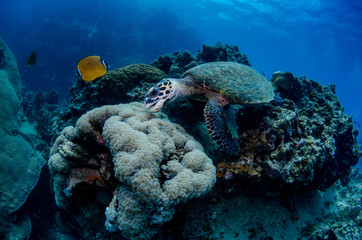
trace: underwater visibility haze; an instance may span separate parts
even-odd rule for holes
[[[278,0],[268,1],[217,0],[153,1],[138,0],[132,1],[103,1],[97,0],[87,1],[83,0],[71,1],[44,1],[40,0],[26,1],[5,1],[0,14],[1,23],[0,32],[17,57],[24,84],[30,90],[47,90],[56,89],[62,95],[67,96],[69,87],[74,83],[74,67],[80,59],[89,55],[101,55],[114,68],[137,62],[149,63],[160,55],[178,50],[187,50],[194,54],[204,44],[214,44],[218,42],[237,45],[250,59],[253,67],[269,76],[276,71],[290,71],[297,76],[304,75],[323,84],[332,83],[337,85],[337,93],[348,113],[353,115],[356,122],[361,123],[362,116],[360,104],[361,100],[362,52],[361,39],[362,31],[360,27],[362,4],[357,0],[344,1],[340,0],[328,1],[319,0],[293,1]],[[33,50],[38,54],[37,66],[30,68],[26,66],[26,61]]]
[[[362,239],[361,173],[355,167],[362,167],[361,157],[362,132],[362,2],[358,0],[153,0],[53,0],[4,0],[0,9],[0,104],[3,110],[0,114],[0,146],[1,156],[0,239],[265,239]],[[261,105],[223,106],[227,103],[265,103]],[[198,98],[186,100],[186,96],[197,95],[207,99],[207,106]],[[264,92],[252,87],[257,84],[268,88]],[[230,61],[238,63],[209,63],[215,61]],[[178,78],[164,81],[166,77]]]

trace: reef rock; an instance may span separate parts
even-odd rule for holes
[[[191,100],[180,100],[165,107],[164,111],[172,121],[181,125],[203,145],[207,154],[213,156],[214,163],[218,166],[217,174],[220,179],[244,182],[239,184],[255,184],[265,185],[280,192],[292,192],[311,187],[318,189],[326,189],[339,179],[346,184],[352,166],[356,165],[361,154],[356,138],[358,133],[353,126],[352,116],[346,115],[336,95],[334,85],[322,86],[313,80],[309,80],[304,77],[297,78],[291,73],[276,72],[271,79],[275,88],[276,96],[274,101],[269,104],[257,106],[242,106],[234,105],[230,106],[225,116],[232,134],[237,138],[242,150],[238,157],[225,159],[224,155],[220,153],[211,138],[206,133],[206,128],[203,122],[202,111],[204,104]],[[241,54],[236,46],[226,45],[219,43],[214,46],[205,46],[194,56],[186,51],[178,51],[172,54],[161,56],[151,64],[158,67],[172,77],[178,77],[188,69],[202,63],[212,61],[234,61],[245,64],[250,65],[245,55]],[[285,188],[280,188],[281,184]]]
[[[58,130],[58,121],[61,114],[64,109],[64,106],[61,107],[58,93],[56,91],[44,92],[28,92],[23,88],[22,97],[22,103],[21,103],[24,114],[22,118],[27,120],[21,125],[21,129],[27,129],[29,137],[26,138],[31,144],[34,147],[40,152],[41,152],[44,158],[48,158],[52,142],[59,133]]]
[[[172,219],[175,209],[177,205],[202,196],[210,190],[216,181],[216,170],[211,159],[206,156],[201,145],[197,142],[178,125],[169,122],[164,114],[153,115],[145,111],[143,104],[139,103],[132,103],[99,107],[85,114],[78,120],[75,128],[71,127],[65,128],[57,139],[51,151],[51,156],[48,163],[54,182],[54,189],[57,205],[66,210],[86,226],[92,225],[89,231],[95,231],[96,225],[88,223],[96,221],[91,219],[104,219],[90,205],[95,203],[96,209],[103,209],[106,215],[105,224],[107,230],[111,232],[119,232],[128,239],[147,239],[155,235],[159,226]],[[75,209],[80,209],[81,216],[77,215]],[[98,223],[100,233],[104,225]],[[96,238],[88,232],[87,238]]]
[[[316,219],[302,228],[300,239],[308,239],[312,240],[317,239],[325,240],[334,239],[343,240],[352,239],[360,239],[362,235],[362,175],[357,168],[351,175],[351,180],[347,186],[343,187],[338,182],[330,189],[334,191],[335,195],[333,200],[326,202],[326,207],[333,210],[320,219]]]
[[[176,78],[181,77],[184,72],[198,65],[209,62],[222,61],[229,61],[241,63],[250,66],[250,63],[246,55],[241,53],[240,52],[237,46],[233,45],[223,44],[219,42],[214,46],[203,45],[202,49],[198,51],[197,55],[193,55],[188,51],[177,51],[171,54],[162,55],[158,59],[151,63],[151,65],[160,69],[166,73],[170,77],[174,77]]]
[[[204,103],[188,100],[175,101],[163,110],[169,117],[162,113],[152,114],[145,112],[141,103],[100,107],[87,113],[79,119],[75,127],[66,127],[53,145],[49,162],[57,205],[67,211],[62,211],[62,219],[77,226],[77,232],[72,235],[89,239],[101,238],[114,239],[125,237],[131,239],[154,238],[161,239],[300,239],[353,239],[360,235],[361,221],[361,178],[349,173],[361,155],[356,138],[358,133],[353,126],[352,116],[346,115],[336,95],[334,85],[323,86],[304,77],[294,77],[292,73],[275,72],[271,79],[275,89],[275,99],[269,104],[254,106],[230,105],[225,114],[229,128],[241,147],[240,155],[232,157],[220,153],[207,131],[202,115]],[[102,105],[142,99],[148,83],[155,82],[166,76],[178,77],[188,69],[208,61],[234,61],[250,65],[245,55],[241,54],[236,46],[219,44],[215,46],[204,46],[195,56],[185,50],[162,56],[150,65],[137,65],[128,68],[130,75],[123,68],[108,72],[103,78],[90,83],[79,81],[72,90],[72,107],[63,116],[62,120],[74,120],[90,109]],[[218,179],[212,190],[215,179],[215,169],[205,153],[212,157]],[[192,200],[206,193],[206,198]],[[134,78],[139,71],[143,72],[142,76]],[[170,123],[169,119],[183,126]],[[203,148],[190,135],[202,144]]]
[[[0,115],[0,177],[1,181],[0,188],[0,236],[5,239],[26,239],[30,236],[31,228],[30,219],[24,211],[20,210],[32,190],[38,181],[41,168],[45,162],[40,153],[33,149],[23,136],[27,136],[28,132],[26,128],[20,128],[21,123],[20,118],[22,112],[20,107],[21,95],[21,79],[18,72],[16,60],[4,42],[0,37],[0,104],[1,108]]]
[[[325,190],[340,178],[343,185],[346,183],[352,167],[357,164],[361,153],[356,139],[358,132],[353,126],[352,117],[343,113],[343,108],[337,98],[334,85],[323,86],[312,80],[308,80],[304,77],[296,78],[290,73],[284,73],[276,72],[271,79],[276,89],[276,100],[269,105],[254,107],[244,106],[236,116],[238,127],[238,140],[242,150],[240,159],[218,164],[218,176],[225,178],[242,176],[257,182],[265,182],[265,184],[276,184],[275,187],[286,186],[285,190],[292,188],[295,190],[299,188],[310,187]]]
[[[116,69],[108,72],[102,77],[91,82],[87,82],[80,80],[76,82],[70,90],[71,96],[71,103],[68,110],[62,114],[62,121],[67,122],[66,124],[60,123],[62,125],[67,125],[72,124],[83,114],[91,109],[105,105],[120,104],[118,103],[125,102],[138,101],[142,100],[151,84],[159,81],[166,76],[161,70],[146,64],[134,64],[125,67]]]
[[[286,240],[294,239],[303,240],[315,240],[319,239],[330,240],[349,240],[360,239],[361,233],[362,206],[361,197],[362,176],[356,169],[351,176],[351,180],[344,188],[339,180],[326,191],[315,190],[309,189],[297,198],[293,200],[295,205],[295,211],[300,213],[296,219],[294,213],[286,208],[284,204],[285,199],[279,197],[270,192],[265,196],[253,195],[237,192],[222,193],[217,191],[215,186],[213,192],[203,199],[189,203],[186,211],[175,214],[171,224],[178,227],[174,229],[173,235],[181,236],[185,239],[246,239],[267,240],[271,239]],[[179,239],[166,237],[163,239]]]

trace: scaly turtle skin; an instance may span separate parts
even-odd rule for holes
[[[185,97],[190,96],[207,102],[204,111],[204,117],[209,133],[216,142],[221,150],[233,155],[238,153],[240,149],[239,145],[229,131],[223,117],[223,108],[228,104],[257,104],[270,102],[274,97],[274,92],[271,82],[261,75],[251,67],[241,64],[232,62],[214,62],[200,65],[186,71],[180,79],[165,78],[151,88],[144,99],[145,107],[152,112],[160,111],[165,102],[181,97]]]

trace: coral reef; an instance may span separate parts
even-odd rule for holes
[[[218,176],[222,179],[227,179],[238,182],[242,178],[244,184],[266,184],[277,190],[280,185],[286,186],[281,191],[294,191],[308,187],[313,187],[319,189],[326,189],[340,178],[344,184],[348,179],[351,167],[355,165],[361,155],[356,139],[358,132],[354,129],[352,118],[343,113],[343,109],[335,93],[334,85],[322,86],[313,80],[309,80],[304,77],[297,78],[291,73],[276,72],[271,79],[275,88],[276,94],[275,100],[271,104],[258,106],[230,106],[226,116],[230,130],[234,130],[233,135],[237,138],[242,150],[239,157],[226,159],[217,149],[217,147],[207,135],[201,114],[204,104],[191,100],[184,100],[176,101],[163,109],[168,115],[170,120],[181,125],[205,147],[205,152],[213,158],[214,162],[218,167]],[[235,61],[250,65],[245,56],[239,52],[237,47],[219,43],[214,46],[204,46],[195,57],[187,52],[178,51],[170,55],[161,56],[151,64],[166,72],[169,76],[178,77],[187,69],[203,62],[224,60]]]
[[[240,52],[238,47],[233,45],[225,44],[218,42],[215,46],[203,45],[196,55],[192,55],[187,51],[177,51],[171,54],[162,55],[156,60],[151,63],[151,65],[160,69],[166,73],[170,77],[180,78],[184,72],[200,64],[216,61],[231,61],[241,63],[250,66],[250,63],[246,55]],[[223,157],[218,148],[211,138],[207,133],[207,129],[204,123],[202,112],[205,104],[192,99],[185,99],[185,98],[178,101],[174,101],[173,104],[169,104],[162,109],[169,116],[170,120],[181,125],[203,145],[207,154],[218,157]],[[229,115],[231,115],[235,108],[231,107],[232,110]]]
[[[203,45],[202,49],[194,56],[188,51],[177,51],[171,54],[162,55],[158,59],[151,63],[151,65],[160,69],[166,73],[169,77],[173,77],[178,78],[186,71],[198,65],[209,62],[222,61],[228,61],[241,63],[250,66],[250,63],[246,55],[241,53],[240,52],[237,46],[233,45],[223,44],[219,42],[214,46]]]
[[[0,51],[2,56],[0,56],[0,104],[1,108],[0,117],[0,176],[1,180],[0,189],[1,193],[0,200],[0,237],[3,239],[27,239],[31,231],[31,223],[25,209],[21,209],[30,193],[38,181],[41,168],[45,162],[40,153],[33,149],[31,145],[26,141],[24,137],[26,133],[25,129],[20,127],[22,123],[20,119],[22,112],[20,107],[21,95],[21,80],[18,72],[16,60],[4,42],[0,37]]]
[[[335,206],[335,210],[325,216],[310,223],[302,229],[300,239],[326,239],[359,239],[362,235],[362,201],[361,203],[362,195],[362,175],[357,168],[352,174],[350,182],[345,188],[339,183],[335,184],[332,188],[336,194],[334,200],[335,201],[327,202],[328,209],[329,208],[334,205]]]
[[[6,66],[5,51],[5,49],[6,48],[2,47],[0,49],[0,69],[1,69],[5,68],[3,67]]]
[[[37,150],[41,152],[44,158],[48,158],[52,142],[59,133],[58,130],[58,122],[61,114],[65,107],[60,104],[59,96],[56,91],[44,92],[27,92],[26,89],[23,89],[22,94],[22,101],[21,105],[24,113],[22,117],[23,123],[21,126],[21,128],[28,131],[33,128],[33,134],[28,134],[29,137],[24,136]]]
[[[87,113],[90,109],[104,105],[141,100],[150,84],[158,81],[165,76],[178,77],[186,70],[204,62],[215,61],[234,61],[250,65],[245,55],[241,54],[236,46],[219,43],[215,46],[203,46],[195,56],[186,51],[180,51],[160,57],[150,65],[138,64],[111,71],[102,78],[90,83],[79,81],[72,88],[71,106],[58,117],[61,112],[56,106],[56,97],[51,93],[23,94],[23,108],[28,122],[15,123],[21,89],[16,83],[15,92],[4,107],[5,114],[0,113],[0,120],[4,119],[8,134],[18,134],[28,140],[38,141],[37,130],[47,142],[56,131],[50,130],[51,126],[63,130],[53,146],[49,163],[56,201],[60,209],[54,209],[54,219],[45,214],[47,219],[39,219],[37,228],[40,233],[33,239],[105,239],[139,239],[146,238],[174,240],[188,239],[358,239],[361,234],[361,176],[357,171],[350,173],[361,154],[356,140],[357,132],[353,127],[352,117],[345,114],[336,94],[334,85],[323,86],[304,77],[294,77],[292,73],[275,72],[271,80],[275,88],[276,99],[268,105],[248,106],[230,105],[225,116],[233,136],[238,139],[242,151],[238,157],[229,157],[220,153],[208,133],[202,115],[204,104],[193,100],[176,101],[165,108],[164,112],[152,115],[144,111],[140,103],[101,107]],[[31,222],[21,209],[6,215],[2,204],[0,236],[29,236]],[[30,180],[21,177],[25,190],[20,192],[16,183],[11,197],[17,207],[23,204],[17,201],[28,195],[36,181],[35,177]],[[6,68],[6,53],[0,45],[0,68]],[[14,148],[18,145],[27,150],[27,143],[15,141]],[[22,172],[18,166],[4,168]],[[63,127],[78,120],[76,127]],[[4,144],[13,140],[4,137]],[[216,169],[205,153],[212,158]],[[43,191],[38,198],[45,198]]]
[[[218,173],[219,177],[230,171],[236,175],[242,175],[251,177],[260,176],[256,181],[277,182],[286,186],[291,185],[295,188],[308,186],[319,189],[328,189],[336,180],[341,179],[343,185],[347,182],[352,166],[356,165],[361,155],[356,139],[358,132],[353,127],[352,117],[343,113],[343,108],[336,96],[334,85],[322,86],[316,82],[303,77],[297,78],[290,73],[282,73],[278,72],[273,75],[272,80],[280,99],[269,106],[253,107],[244,106],[237,115],[238,132],[242,156],[235,163],[219,164]],[[243,171],[238,171],[241,165],[243,165]]]
[[[139,101],[142,100],[151,84],[159,81],[166,76],[162,71],[154,67],[144,64],[135,64],[116,69],[108,72],[101,78],[91,82],[85,82],[81,80],[77,81],[70,90],[71,96],[69,110],[63,113],[61,120],[66,123],[60,123],[61,127],[75,123],[76,119],[86,112],[96,107],[107,105],[117,104],[123,102]]]
[[[120,231],[123,236],[130,239],[148,239],[157,233],[157,227],[172,219],[176,205],[204,195],[211,189],[216,179],[215,168],[199,144],[179,126],[168,121],[164,114],[153,115],[145,111],[142,103],[130,103],[97,108],[85,114],[78,120],[75,128],[71,127],[65,128],[54,143],[48,165],[54,180],[54,189],[57,205],[67,210],[89,202],[90,196],[109,200],[103,202],[103,206],[109,204],[106,210],[106,228],[111,232]]]
[[[325,192],[310,189],[294,200],[297,212],[300,212],[297,219],[292,212],[285,207],[281,198],[270,193],[266,196],[261,196],[257,194],[246,194],[246,192],[219,192],[220,186],[215,186],[212,192],[207,198],[189,203],[186,210],[175,214],[174,219],[170,223],[178,226],[173,234],[180,235],[185,239],[252,239],[259,240],[274,239],[283,240],[296,239],[300,240],[331,239],[343,240],[348,239],[360,239],[361,233],[361,209],[362,205],[361,198],[362,175],[356,169],[351,176],[351,181],[344,188],[339,180]]]
[[[235,45],[223,44],[219,42],[214,46],[203,45],[201,50],[199,50],[197,56],[196,55],[197,61],[200,64],[208,62],[223,61],[228,61],[241,63],[246,65],[251,66],[249,61],[246,55],[241,53],[240,52],[238,46]]]

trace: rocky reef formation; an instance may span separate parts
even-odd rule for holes
[[[23,124],[24,127],[31,126],[35,129],[38,134],[34,135],[27,139],[32,145],[35,148],[40,152],[41,152],[44,158],[48,158],[51,146],[51,144],[59,133],[58,126],[60,117],[65,107],[61,105],[58,93],[54,90],[49,92],[27,92],[26,89],[23,89],[22,94],[22,101],[21,105],[23,110],[23,114],[22,118],[25,124]]]
[[[70,90],[71,96],[69,109],[62,114],[60,126],[65,126],[68,124],[74,124],[79,117],[86,112],[96,107],[107,105],[117,104],[121,102],[142,101],[147,91],[151,85],[166,77],[179,77],[187,70],[197,65],[208,62],[217,61],[233,61],[245,64],[251,66],[245,54],[241,54],[237,46],[218,43],[214,46],[203,45],[203,47],[196,55],[192,55],[187,51],[177,51],[174,53],[161,56],[149,65],[145,64],[135,64],[116,69],[108,72],[101,78],[91,82],[77,81]]]
[[[350,177],[350,182],[344,187],[339,183],[335,184],[329,191],[334,193],[334,198],[329,201],[325,202],[327,208],[334,209],[324,216],[309,223],[304,227],[303,227],[300,235],[300,239],[305,239],[312,240],[319,239],[323,240],[334,239],[360,239],[362,235],[362,201],[361,203],[362,195],[362,175],[358,170],[354,170]]]
[[[301,190],[310,187],[318,189],[326,189],[339,179],[346,184],[351,169],[358,161],[361,154],[357,141],[357,131],[353,126],[352,117],[345,114],[336,94],[334,85],[322,86],[316,82],[302,77],[298,78],[289,73],[276,72],[271,79],[274,86],[276,95],[275,100],[268,104],[257,106],[230,106],[226,116],[233,135],[237,138],[242,150],[238,157],[226,156],[219,152],[216,145],[208,135],[204,124],[202,115],[204,104],[193,100],[180,100],[171,105],[164,108],[171,120],[181,125],[205,147],[205,151],[212,157],[214,162],[218,167],[217,176],[226,181],[230,181],[240,185],[266,185],[277,190],[283,186],[286,193]],[[159,57],[152,65],[161,69],[171,76],[178,77],[189,68],[208,61],[235,61],[250,65],[246,57],[240,53],[237,47],[219,43],[215,46],[205,46],[194,56],[186,52],[178,51],[172,54]]]
[[[91,109],[105,105],[110,105],[117,104],[122,102],[141,101],[145,95],[151,84],[159,81],[166,76],[161,70],[146,64],[135,64],[116,69],[108,72],[101,78],[91,82],[85,82],[81,80],[77,81],[70,90],[71,96],[69,109],[64,112],[61,117],[60,126],[65,126],[70,124],[74,124],[77,119],[83,114]]]
[[[91,206],[97,205],[97,211],[88,211],[89,218],[104,219],[105,210],[105,228],[111,232],[119,232],[128,239],[148,239],[156,234],[158,226],[172,219],[175,207],[179,204],[204,195],[210,191],[216,180],[216,170],[211,160],[203,151],[202,146],[198,143],[179,126],[168,121],[165,115],[161,114],[154,115],[147,113],[141,103],[131,103],[97,108],[83,115],[77,122],[76,127],[66,127],[56,141],[52,149],[48,165],[54,180],[54,189],[57,205],[70,212],[75,209],[83,211]],[[85,228],[90,223],[78,218]],[[89,231],[103,226],[103,224],[97,226],[91,225]],[[94,239],[90,232],[87,238]]]
[[[164,113],[150,114],[145,112],[141,103],[99,107],[122,102],[141,101],[150,85],[166,76],[179,77],[186,70],[199,64],[212,61],[233,61],[250,65],[245,55],[235,46],[219,43],[215,46],[204,46],[195,56],[186,51],[180,51],[160,57],[150,65],[138,64],[110,71],[103,78],[90,83],[79,81],[72,88],[71,105],[56,122],[60,129],[79,119],[75,127],[66,127],[54,144],[49,162],[57,204],[62,208],[56,223],[62,230],[48,231],[52,234],[63,232],[70,239],[121,239],[126,238],[185,239],[354,239],[361,234],[361,176],[356,172],[350,173],[361,155],[356,138],[358,133],[353,126],[352,117],[345,114],[336,94],[334,85],[321,86],[318,82],[302,77],[296,77],[289,73],[275,72],[271,80],[275,88],[276,97],[270,104],[254,106],[229,106],[225,114],[231,132],[238,141],[242,150],[239,156],[229,156],[220,152],[208,133],[202,116],[204,103],[186,99],[175,101],[163,109]],[[206,154],[211,158],[216,168],[217,181],[209,192],[215,180],[215,170]],[[199,181],[201,176],[208,181]],[[200,146],[197,141],[204,147],[205,154]],[[197,198],[207,192],[204,198]],[[100,108],[87,112],[96,107]]]
[[[246,194],[246,190],[237,192],[233,191],[220,195],[216,194],[218,186],[203,200],[193,201],[185,207],[183,212],[176,212],[174,219],[169,223],[173,225],[173,235],[180,236],[184,239],[207,239],[212,240],[223,239],[288,240],[292,239],[301,240],[331,240],[360,239],[362,232],[361,223],[362,211],[361,193],[362,175],[355,170],[351,176],[351,180],[344,188],[338,180],[332,187],[325,191],[313,190],[309,189],[294,200],[295,210],[300,213],[296,219],[293,212],[287,209],[284,204],[285,199],[268,192],[267,196],[261,196],[257,194]],[[181,238],[173,237],[164,239],[176,240]]]
[[[25,122],[20,121],[23,113],[20,106],[21,98],[21,79],[18,70],[16,60],[4,41],[0,37],[0,104],[1,108],[0,115],[0,177],[1,181],[0,188],[0,239],[28,239],[31,232],[31,224],[30,219],[26,212],[26,209],[22,208],[30,193],[37,183],[41,168],[46,163],[40,153],[33,149],[33,148],[26,139],[38,134],[33,127]]]
[[[219,42],[214,46],[203,45],[196,55],[192,55],[189,51],[177,51],[171,54],[161,55],[158,59],[151,63],[151,65],[160,69],[168,75],[168,77],[174,77],[176,78],[181,77],[182,74],[189,69],[198,65],[209,62],[222,61],[229,61],[241,63],[250,66],[250,63],[246,55],[241,53],[240,52],[237,46],[233,45],[223,44]]]
[[[219,164],[218,173],[219,177],[229,178],[233,176],[242,176],[257,182],[264,181],[268,184],[274,183],[278,186],[282,185],[286,187],[291,186],[294,190],[298,188],[311,187],[324,190],[331,186],[336,180],[341,179],[342,184],[346,183],[352,167],[357,164],[361,153],[356,139],[358,132],[354,129],[352,117],[343,113],[343,108],[337,98],[334,85],[323,86],[312,80],[308,80],[304,77],[296,78],[289,72],[284,73],[276,72],[271,79],[276,90],[277,98],[272,104],[258,107],[252,107],[246,106],[239,110],[236,117],[238,126],[238,140],[242,150],[240,159],[234,161]]]

